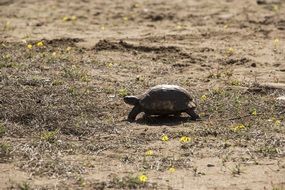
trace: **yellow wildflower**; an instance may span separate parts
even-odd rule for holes
[[[71,19],[67,16],[64,16],[62,20],[65,21],[67,21]]]
[[[123,17],[124,22],[125,21],[128,21],[130,19],[127,17]]]
[[[167,170],[171,173],[173,173],[177,170],[173,167],[171,167]]]
[[[37,43],[37,46],[40,47],[44,46],[43,42],[41,41]]]
[[[9,54],[5,55],[2,57],[7,59],[11,57],[11,55]]]
[[[273,123],[277,126],[280,126],[281,122],[280,120],[277,120]]]
[[[163,142],[164,140],[164,142],[169,140],[168,136],[167,135],[163,135],[161,139]]]
[[[139,181],[143,183],[145,183],[148,179],[149,178],[145,175],[143,174],[139,176]]]
[[[203,101],[204,101],[208,98],[207,97],[206,95],[202,95],[200,99]]]
[[[234,127],[232,129],[233,132],[238,132],[247,128],[242,124],[238,124],[240,125],[237,125]]]
[[[69,45],[66,49],[66,51],[70,51],[71,49],[71,47]]]
[[[28,44],[27,47],[28,49],[32,49],[33,45],[32,47],[32,44]]]
[[[251,114],[255,116],[257,115],[257,112],[255,108],[254,108]]]
[[[180,139],[180,142],[185,143],[192,141],[191,140],[191,138],[186,136],[182,136]]]
[[[128,90],[126,88],[122,88],[118,90],[118,94],[120,97],[124,97],[128,95]]]
[[[71,16],[71,20],[75,21],[76,19],[77,21],[77,16]]]
[[[278,5],[273,5],[272,7],[274,11],[278,11],[279,9]]]
[[[274,41],[275,44],[278,44],[279,43],[279,39],[277,38],[275,38]]]
[[[182,30],[182,25],[177,25],[176,28],[180,30],[181,28]]]
[[[112,63],[108,63],[107,66],[108,67],[110,68],[114,65]]]
[[[10,21],[7,21],[5,25],[7,27],[9,27],[11,23]]]
[[[145,156],[152,156],[153,154],[153,150],[147,150],[145,154],[147,155]]]
[[[227,51],[228,56],[229,55],[233,55],[235,50],[233,48],[229,48]]]

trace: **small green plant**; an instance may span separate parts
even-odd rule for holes
[[[58,86],[63,84],[64,82],[61,80],[56,80],[58,79],[54,80],[53,79],[52,86]]]
[[[31,188],[28,182],[24,182],[20,184],[18,184],[18,189],[23,190],[30,190]]]
[[[54,131],[46,131],[41,134],[41,140],[46,141],[50,143],[54,143],[57,137],[57,135],[59,131],[60,130],[56,130]]]
[[[6,143],[0,143],[0,160],[5,161],[3,160],[7,160],[10,156],[11,157],[12,148],[11,145],[10,145]]]
[[[271,190],[284,190],[282,189],[277,187],[273,187],[273,189]]]
[[[118,90],[118,94],[120,97],[124,97],[128,95],[128,92],[126,88],[122,88]]]
[[[146,175],[141,175],[137,177],[126,176],[122,178],[114,177],[110,183],[110,187],[112,188],[119,189],[133,189],[148,188],[155,188],[157,185],[155,183],[151,183],[147,182],[147,178],[148,179]]]
[[[78,80],[84,82],[89,82],[91,79],[90,75],[87,72],[87,71],[80,68],[78,66],[72,65],[71,67],[67,68],[64,69],[64,71],[63,76],[67,78],[73,79],[74,80]]]
[[[73,96],[76,96],[78,93],[78,91],[75,86],[70,86],[67,90],[67,92]]]
[[[232,168],[231,172],[233,176],[236,176],[241,174],[242,172],[240,166],[240,164],[237,164],[237,166],[236,164],[234,168]]]
[[[13,65],[8,63],[4,63],[0,62],[0,69],[4,68],[8,68],[13,67]]]
[[[232,80],[230,83],[231,85],[236,86],[241,86],[241,82],[238,80]]]
[[[228,78],[232,77],[233,75],[233,70],[226,70],[225,72],[224,70],[224,75]]]
[[[117,177],[112,180],[111,183],[111,184],[115,186],[113,187],[122,188],[129,188],[134,189],[140,186],[141,183],[139,182],[138,178],[134,177],[131,177],[127,176],[122,178],[117,178]]]
[[[7,21],[4,25],[3,29],[4,31],[13,30],[15,27],[11,25],[11,22],[9,21]]]
[[[80,175],[77,179],[77,184],[82,187],[84,186],[86,182],[85,183],[85,179],[81,176]]]
[[[221,88],[214,88],[212,91],[213,94],[216,95],[223,95],[224,94],[224,90]]]
[[[278,149],[276,147],[270,146],[266,146],[262,147],[257,151],[263,154],[263,156],[268,156],[278,154]]]
[[[216,73],[211,72],[207,77],[207,78],[214,79],[218,79],[222,77],[222,73],[220,71],[216,71],[218,72]]]
[[[103,88],[103,92],[107,94],[111,94],[115,93],[115,90],[111,87],[105,87],[107,88]]]
[[[285,186],[283,186],[277,185],[277,186],[273,184],[272,183],[273,188],[272,186],[272,190],[285,190]]]
[[[6,131],[6,130],[3,124],[1,122],[0,125],[0,137],[3,137]]]

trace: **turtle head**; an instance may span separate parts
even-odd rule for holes
[[[125,96],[124,98],[124,102],[131,105],[135,105],[139,103],[139,99],[137,97],[133,96]]]

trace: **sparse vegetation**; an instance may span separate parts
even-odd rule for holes
[[[236,176],[241,175],[242,171],[241,172],[240,164],[237,164],[237,166],[236,164],[234,168],[232,168],[231,172],[233,176]]]
[[[138,177],[126,176],[121,178],[117,177],[115,177],[110,181],[108,186],[109,188],[120,189],[139,189],[143,188],[152,189],[157,189],[157,184],[153,183],[149,183],[145,181],[146,177],[145,175],[142,175]]]
[[[0,163],[5,162],[9,160],[10,157],[11,159],[12,153],[11,155],[12,149],[12,148],[10,144],[3,142],[4,143],[0,143]]]
[[[58,134],[59,130],[55,130],[57,131],[46,131],[41,134],[41,140],[48,141],[46,142],[54,143],[56,139],[56,137]]]
[[[34,0],[26,1],[4,1],[0,3],[0,169],[0,188],[21,189],[185,189],[190,186],[193,190],[201,187],[201,181],[207,181],[202,188],[223,189],[282,189],[284,183],[285,159],[284,161],[285,128],[284,101],[276,101],[277,97],[284,96],[285,90],[281,88],[266,88],[261,83],[273,82],[284,83],[284,18],[285,8],[282,4],[259,5],[252,1],[244,1],[250,6],[242,6],[241,1],[182,1],[136,1],[124,1],[98,0],[98,2],[73,0],[68,3],[57,1],[48,2],[44,5]],[[187,115],[164,117],[154,117],[139,115],[136,123],[130,123],[125,120],[131,108],[123,102],[123,97],[130,95],[138,95],[156,84],[174,84],[182,86],[190,91],[197,106],[197,112],[202,117],[201,121],[191,121]]]
[[[24,182],[20,184],[18,184],[18,186],[19,190],[31,190],[32,189],[29,184],[28,182]]]
[[[118,90],[118,93],[119,97],[123,97],[128,95],[128,92],[126,88],[122,88]]]
[[[91,79],[90,75],[88,75],[87,71],[84,70],[75,65],[70,66],[72,67],[66,68],[62,71],[64,71],[63,76],[67,78],[73,79],[74,80],[78,80],[82,82],[89,82]]]
[[[0,122],[0,138],[4,136],[6,130],[4,126],[5,125]]]

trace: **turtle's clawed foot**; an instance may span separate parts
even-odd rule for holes
[[[199,116],[195,118],[191,117],[191,120],[196,121],[201,121],[202,120],[201,117],[199,117]]]
[[[134,122],[136,117],[141,111],[141,107],[138,105],[134,106],[134,107],[131,111],[128,116],[128,121],[130,122]]]
[[[193,110],[195,109],[191,109],[191,108],[187,110],[186,109],[186,113],[190,115],[192,120],[196,121],[197,120],[201,120],[200,116]]]

